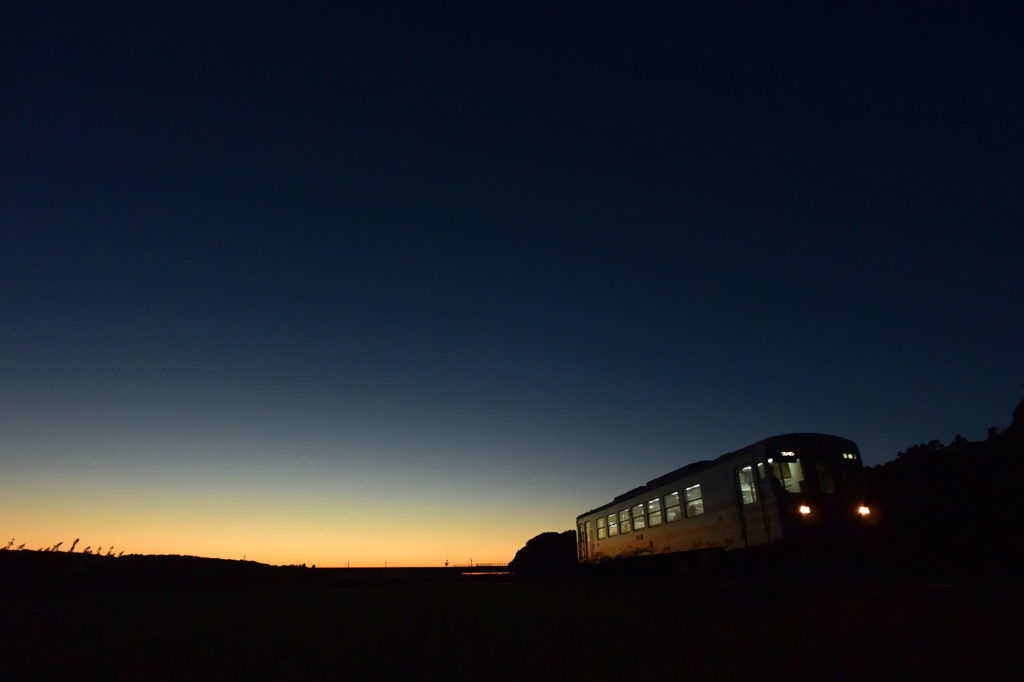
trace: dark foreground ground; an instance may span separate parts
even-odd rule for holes
[[[357,585],[309,589],[69,594],[8,599],[0,616],[0,668],[7,679],[479,679],[483,680],[610,679],[958,680],[1013,679],[1022,669],[1024,590],[1019,587],[868,587],[688,585],[677,582],[635,584],[506,584],[485,582]]]

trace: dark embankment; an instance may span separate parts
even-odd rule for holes
[[[692,586],[676,581],[658,584],[623,582],[612,584],[397,584],[345,588],[166,593],[145,592],[73,595],[7,604],[0,612],[0,650],[7,679],[181,680],[185,679],[280,680],[620,680],[636,678],[722,680],[882,680],[1013,679],[1023,600],[1019,590],[987,587],[955,588],[899,587],[867,590],[821,591],[797,583],[783,590],[732,586]]]

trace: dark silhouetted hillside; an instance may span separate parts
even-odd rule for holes
[[[1019,549],[1024,543],[1024,531],[1019,521],[1020,487],[1024,477],[1024,404],[1023,400],[1013,412],[1013,421],[1003,432],[992,427],[986,440],[972,442],[958,435],[947,446],[936,440],[904,449],[894,460],[866,469],[867,484],[875,506],[882,515],[878,529],[881,552],[915,575],[940,579],[1001,580],[1018,579],[1024,566]]]

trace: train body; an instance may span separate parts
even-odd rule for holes
[[[863,467],[858,447],[850,440],[830,435],[805,433],[775,436],[711,460],[689,464],[616,497],[613,501],[576,517],[578,562],[587,563],[610,559],[720,548],[729,550],[796,542],[835,542],[856,535],[871,510],[864,504]]]

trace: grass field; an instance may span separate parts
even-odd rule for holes
[[[569,680],[642,679],[701,680],[740,679],[837,680],[1009,679],[1024,669],[1019,658],[1024,591],[1016,588],[834,588],[691,586],[682,584],[604,585],[455,584],[383,585],[265,591],[102,594],[10,600],[0,615],[2,666],[11,679],[395,679]]]

